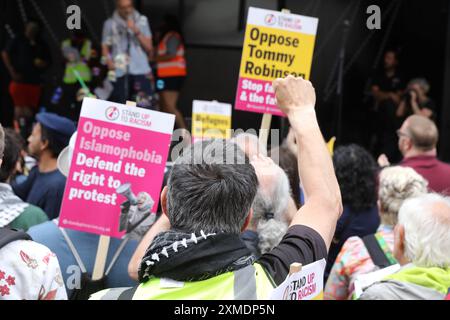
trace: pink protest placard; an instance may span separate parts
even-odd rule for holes
[[[174,124],[174,115],[144,109],[90,98],[84,98],[78,125],[77,136],[65,189],[59,221],[61,227],[92,233],[114,237],[122,237],[125,231],[119,231],[121,209],[119,205],[127,199],[123,196],[117,193],[116,189],[125,183],[129,183],[134,193],[145,192],[150,195],[154,202],[151,212],[156,212],[158,204],[167,156]]]

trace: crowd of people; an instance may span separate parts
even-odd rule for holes
[[[375,136],[379,156],[376,160],[369,151],[356,144],[341,145],[330,151],[322,135],[316,115],[316,95],[312,82],[291,76],[272,82],[278,106],[286,115],[290,125],[289,134],[279,147],[268,150],[255,134],[241,133],[231,138],[199,141],[186,147],[174,163],[167,164],[156,221],[145,223],[139,230],[120,239],[111,239],[103,277],[92,278],[100,235],[58,227],[58,219],[76,137],[76,120],[49,112],[35,114],[40,96],[40,74],[52,63],[38,36],[40,26],[30,21],[23,37],[17,38],[2,55],[12,79],[9,89],[15,105],[17,126],[0,130],[0,299],[54,300],[59,299],[125,300],[134,299],[268,299],[273,289],[285,280],[293,263],[309,264],[325,258],[324,300],[368,299],[446,299],[450,286],[450,165],[437,159],[438,130],[434,121],[434,105],[427,95],[429,84],[423,79],[411,80],[405,92],[397,72],[397,59],[394,52],[385,53],[385,71],[375,80],[372,90],[377,114],[385,125]],[[136,11],[129,0],[118,0],[116,11],[104,24],[102,47],[96,50],[83,34],[76,33],[61,44],[66,63],[63,79],[53,102],[66,105],[77,100],[80,83],[88,84],[79,98],[92,94],[113,101],[135,100],[140,107],[153,108],[153,92],[158,91],[162,111],[175,113],[178,128],[186,128],[182,114],[175,107],[186,71],[182,33],[175,18],[167,16],[155,51],[147,18]],[[149,204],[141,202],[132,205],[127,201],[121,207],[137,212]],[[152,75],[151,61],[156,63],[156,74]],[[364,282],[369,274],[373,279],[370,283]]]
[[[70,159],[65,158],[72,154],[74,126],[69,120],[51,113],[40,114],[28,141],[28,150],[38,161],[21,183],[19,170],[23,151],[18,133],[10,129],[0,131],[0,151],[2,155],[0,218],[1,225],[0,250],[1,299],[268,299],[273,288],[284,281],[293,262],[307,264],[326,258],[324,299],[443,299],[449,287],[450,217],[450,166],[436,159],[437,129],[433,121],[421,115],[411,115],[399,129],[398,144],[404,158],[399,164],[377,163],[365,149],[355,144],[337,147],[331,155],[322,136],[315,114],[315,91],[309,81],[290,76],[274,82],[278,105],[287,114],[291,127],[288,137],[278,149],[268,151],[255,135],[242,133],[228,140],[204,140],[187,147],[170,167],[162,192],[159,218],[135,238],[112,239],[107,259],[107,271],[102,279],[91,279],[99,236],[58,227],[58,213]],[[388,269],[393,271],[363,288],[362,294],[355,291],[361,276]],[[277,162],[266,155],[279,154]]]
[[[30,19],[25,23],[24,32],[6,42],[2,51],[2,59],[10,78],[9,91],[14,107],[14,126],[26,140],[31,131],[35,115],[43,105],[47,110],[69,118],[76,122],[79,116],[82,100],[85,96],[123,103],[128,100],[134,101],[141,107],[175,114],[178,128],[187,129],[184,118],[177,108],[178,97],[187,73],[183,33],[176,15],[166,14],[155,35],[151,31],[147,17],[136,10],[132,0],[116,0],[116,9],[111,17],[104,22],[100,46],[94,44],[82,28],[73,30],[68,38],[62,41],[59,54],[64,62],[63,74],[55,84],[44,83],[45,73],[48,73],[54,63],[48,45],[41,35],[43,29],[38,21]],[[50,93],[48,98],[43,95],[43,84]]]

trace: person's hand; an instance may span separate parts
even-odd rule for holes
[[[114,70],[115,70],[115,66],[114,62],[110,59],[106,59],[106,64],[109,71]]]
[[[273,86],[278,106],[288,117],[293,114],[299,111],[314,111],[314,108],[316,100],[315,90],[310,81],[304,79],[300,77],[294,77],[291,75],[283,79],[277,79],[273,81]]]
[[[127,27],[137,36],[139,35],[140,31],[137,27],[133,19],[129,18],[127,21]]]
[[[137,207],[139,211],[150,211],[152,208],[154,204],[154,201],[150,195],[146,192],[139,192],[137,196],[137,200],[138,202]]]
[[[81,102],[85,97],[89,97],[90,96],[90,92],[89,89],[81,88],[77,91],[76,96],[76,101]]]
[[[388,157],[384,154],[382,154],[378,157],[377,162],[380,167],[385,167],[390,165],[390,163]]]

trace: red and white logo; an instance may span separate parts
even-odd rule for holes
[[[274,25],[276,22],[276,16],[273,14],[268,14],[266,15],[264,20],[267,25]]]
[[[108,107],[105,112],[105,115],[108,120],[114,120],[118,119],[118,118],[120,114],[119,109],[115,106],[110,106],[112,107]]]

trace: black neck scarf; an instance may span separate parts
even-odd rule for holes
[[[145,282],[152,277],[163,278],[168,278],[179,281],[198,281],[205,280],[224,273],[237,270],[245,267],[253,263],[256,259],[245,245],[237,234],[228,234],[224,233],[212,234],[205,234],[202,230],[199,235],[186,233],[174,230],[171,230],[157,235],[148,249],[141,262],[138,274],[140,283]]]

